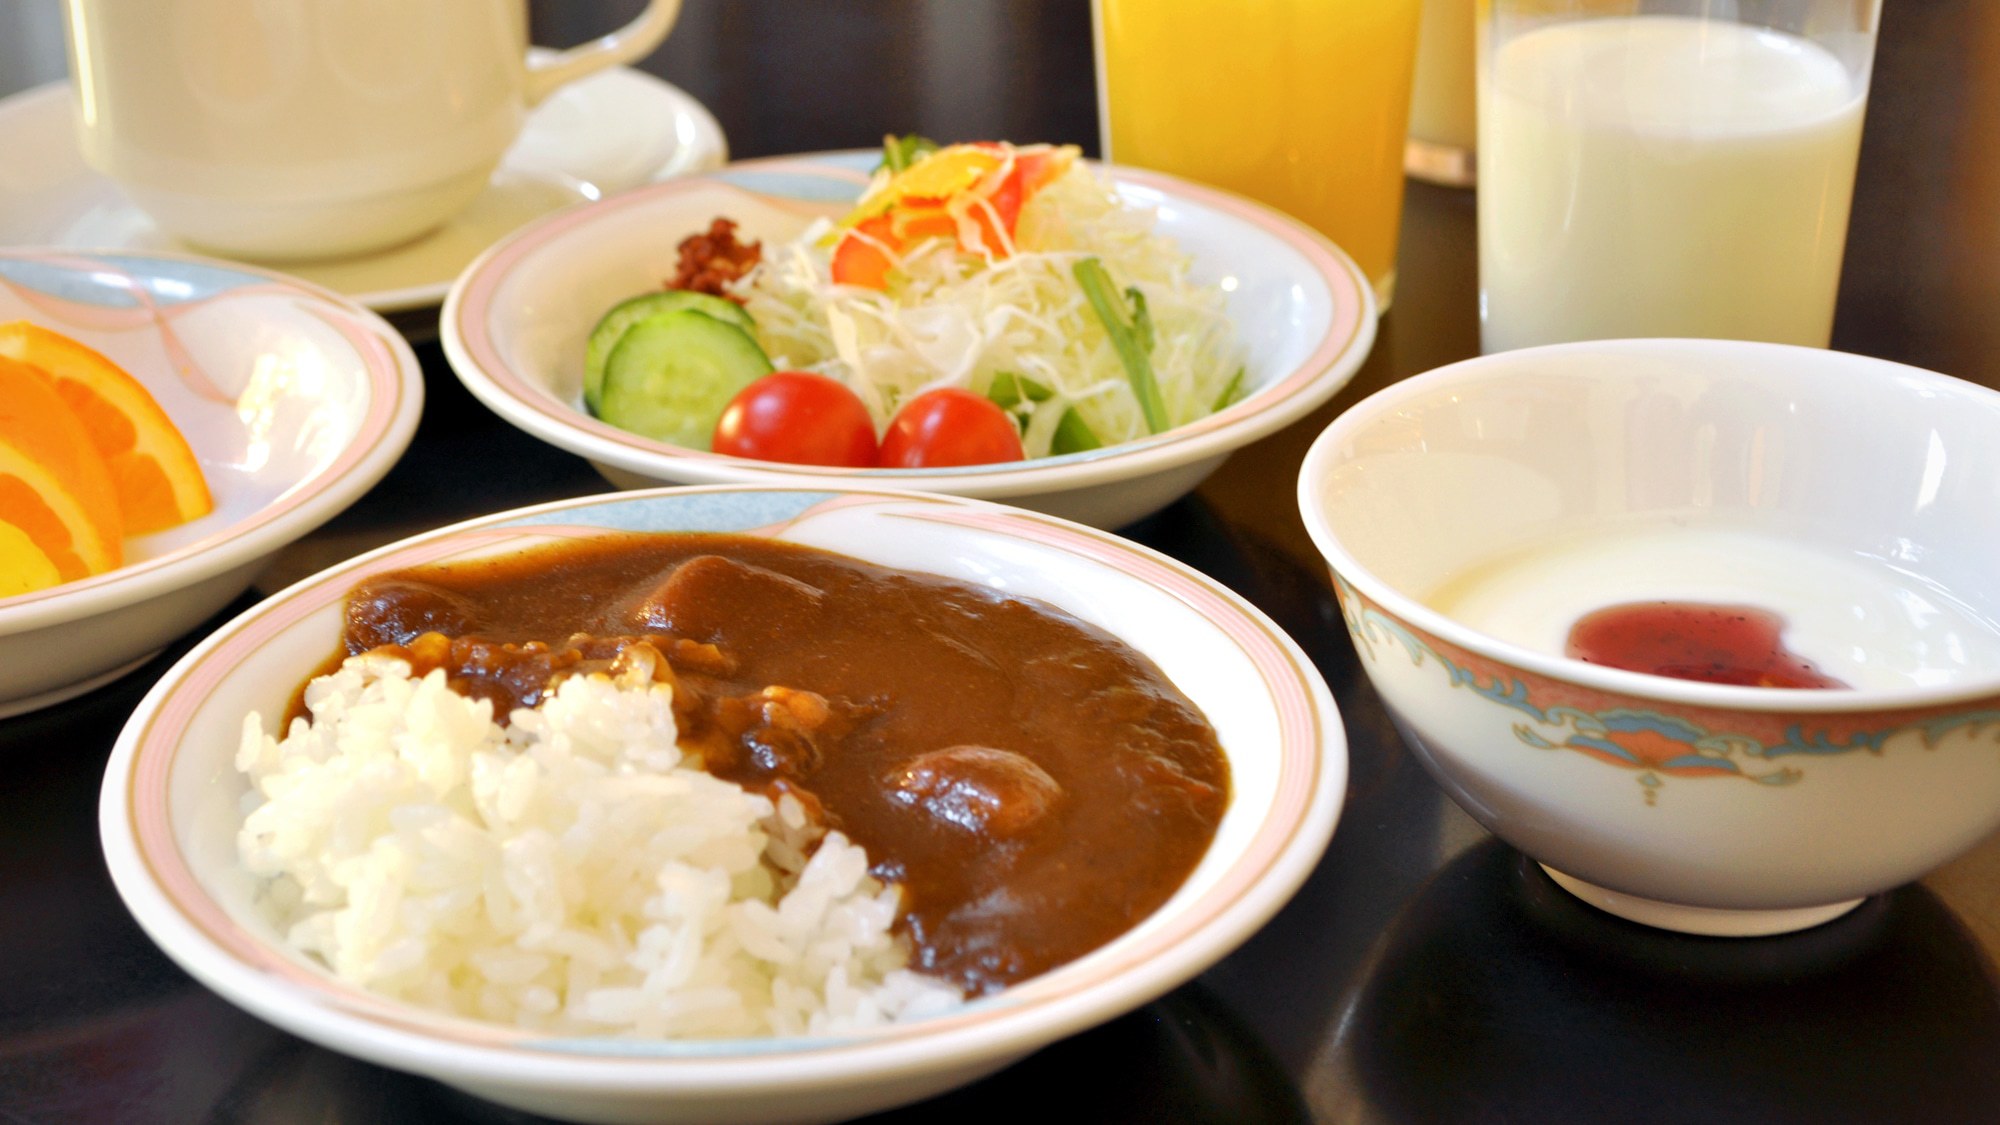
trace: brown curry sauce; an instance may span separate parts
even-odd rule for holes
[[[1212,726],[1148,659],[1108,634],[1044,604],[929,575],[900,571],[797,545],[731,534],[613,535],[475,562],[429,566],[374,578],[349,595],[344,649],[351,654],[387,644],[403,645],[420,672],[442,665],[456,691],[495,701],[497,715],[537,702],[555,677],[607,666],[625,646],[646,642],[666,656],[683,743],[698,749],[709,772],[774,796],[787,792],[867,849],[877,877],[900,884],[916,968],[952,980],[971,993],[991,991],[1079,957],[1124,932],[1172,896],[1207,849],[1228,801],[1228,768]]]

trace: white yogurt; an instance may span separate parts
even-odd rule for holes
[[[1464,625],[1513,644],[1552,655],[1563,655],[1570,628],[1586,613],[1615,604],[1658,600],[1749,605],[1775,612],[1785,620],[1784,647],[1854,688],[1891,689],[1948,685],[2000,667],[2000,625],[1986,621],[1920,579],[1862,556],[1832,554],[1800,543],[1744,531],[1652,527],[1567,538],[1492,560],[1458,575],[1423,600],[1430,607]]]

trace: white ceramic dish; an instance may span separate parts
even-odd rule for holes
[[[0,323],[24,318],[71,336],[108,356],[145,384],[193,446],[215,500],[215,511],[184,525],[126,541],[126,565],[102,575],[0,601],[0,717],[51,704],[113,679],[217,611],[248,587],[270,555],[346,508],[389,470],[413,437],[423,398],[422,372],[405,342],[377,316],[335,296],[267,272],[180,256],[0,249]]]
[[[572,500],[473,521],[378,550],[289,588],[220,630],[173,668],[135,711],[110,760],[100,808],[103,845],[118,891],[152,938],[192,975],[250,1012],[308,1040],[384,1065],[423,1074],[518,1108],[592,1122],[838,1120],[918,1099],[961,1084],[1162,994],[1230,952],[1287,900],[1324,852],[1345,786],[1346,745],[1333,701],[1313,665],[1277,627],[1241,599],[1193,570],[1112,536],[1039,515],[937,495],[721,488],[670,490]],[[609,529],[737,531],[789,540],[1046,600],[1114,633],[1149,656],[1209,715],[1232,764],[1232,802],[1209,853],[1172,900],[1126,935],[1074,962],[942,1017],[840,1038],[666,1043],[596,1040],[541,1041],[528,1032],[427,1014],[358,993],[334,981],[319,965],[286,951],[252,906],[252,884],[233,859],[241,780],[230,765],[244,714],[255,711],[274,724],[295,687],[338,643],[343,593],[369,573],[467,554],[487,553]]]
[[[1113,174],[1121,195],[1134,204],[1158,209],[1159,229],[1193,255],[1197,280],[1228,286],[1230,311],[1247,351],[1247,396],[1215,416],[1151,437],[1098,450],[1005,465],[923,470],[835,469],[754,461],[677,447],[631,434],[589,416],[580,405],[584,340],[605,309],[672,276],[679,242],[720,215],[738,220],[746,237],[784,241],[815,217],[844,212],[864,185],[878,153],[842,153],[735,163],[719,173],[655,185],[539,221],[482,255],[454,285],[440,326],[446,353],[459,377],[483,402],[521,429],[592,461],[621,488],[663,483],[759,483],[808,487],[875,486],[933,491],[1003,501],[1103,527],[1118,527],[1149,514],[1192,490],[1234,450],[1291,423],[1331,397],[1359,368],[1374,340],[1375,306],[1367,281],[1345,255],[1301,223],[1239,197],[1155,173],[1121,169]]]
[[[636,70],[615,68],[564,87],[534,109],[487,190],[462,213],[431,234],[382,253],[328,261],[283,264],[286,271],[384,313],[438,306],[454,278],[477,254],[508,233],[547,213],[643,183],[718,167],[726,160],[727,145],[719,125],[700,103],[670,84]],[[82,249],[179,250],[118,187],[85,164],[75,136],[69,83],[58,81],[0,100],[0,150],[11,154],[0,180],[0,246],[58,246]]]
[[[2000,826],[2000,588],[2000,393],[1930,372],[1837,352],[1726,340],[1601,341],[1500,353],[1423,374],[1371,396],[1334,421],[1305,458],[1298,490],[1305,523],[1332,568],[1348,628],[1371,678],[1417,754],[1468,812],[1590,902],[1634,920],[1691,932],[1744,935],[1792,930],[1837,916],[1867,896],[1919,877]],[[1586,663],[1561,655],[1572,621],[1607,604],[1658,600],[1757,606],[1785,617],[1784,645],[1854,688],[1787,689],[1694,682]],[[1477,616],[1468,589],[1518,575],[1499,616]]]

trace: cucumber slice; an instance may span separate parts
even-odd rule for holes
[[[735,302],[703,293],[683,290],[666,290],[646,293],[620,302],[602,316],[589,335],[586,346],[583,391],[586,409],[598,416],[605,366],[613,349],[630,327],[655,313],[685,309],[692,309],[737,326],[754,336],[755,326],[753,318]]]
[[[628,328],[612,350],[606,362],[598,415],[613,425],[653,439],[693,449],[709,450],[715,425],[730,400],[746,385],[774,370],[757,342],[742,328],[688,308],[653,314]]]

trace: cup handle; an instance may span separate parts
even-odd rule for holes
[[[563,51],[544,61],[528,63],[525,91],[527,105],[537,104],[560,86],[598,70],[632,61],[649,53],[665,39],[680,12],[681,0],[650,0],[646,10],[629,24],[605,36]]]

